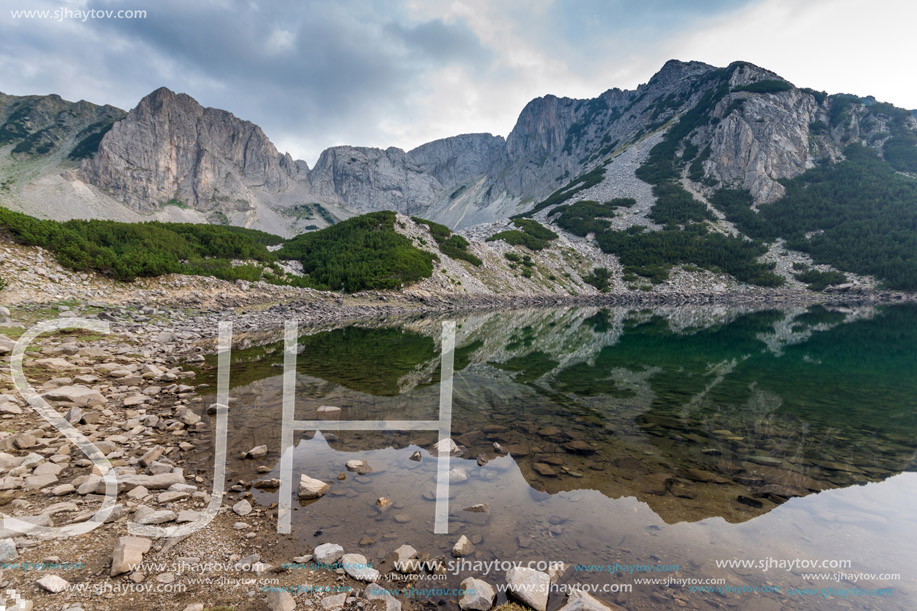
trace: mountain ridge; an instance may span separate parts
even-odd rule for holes
[[[49,120],[25,123],[8,109],[23,100],[0,97],[0,134],[12,134],[0,152],[0,204],[42,216],[205,222],[257,228],[286,237],[325,227],[352,216],[386,210],[436,221],[476,239],[519,230],[506,226],[510,218],[532,217],[556,231],[573,231],[622,261],[625,277],[661,280],[673,264],[733,269],[733,273],[765,283],[778,281],[761,267],[762,255],[784,241],[803,252],[820,250],[814,263],[840,266],[845,271],[894,278],[899,287],[917,281],[905,246],[917,237],[896,231],[896,252],[883,251],[869,220],[856,210],[856,193],[834,184],[836,198],[819,186],[815,199],[805,191],[819,169],[839,167],[844,171],[824,174],[831,180],[858,180],[864,194],[882,206],[873,210],[886,230],[909,225],[917,203],[909,200],[917,170],[917,121],[912,112],[865,97],[800,88],[768,70],[740,60],[722,68],[698,62],[669,61],[647,82],[632,90],[609,89],[591,100],[544,95],[526,103],[509,135],[463,134],[426,143],[412,149],[335,146],[322,152],[314,167],[279,152],[258,126],[223,110],[203,107],[188,95],[161,88],[144,97],[134,109],[94,131],[79,143],[80,155],[67,154],[62,145],[50,154],[22,144],[39,138]],[[805,236],[772,213],[777,202],[784,217],[798,215],[788,197],[808,205],[829,198],[795,222],[811,227]],[[871,262],[864,266],[825,246],[825,230]],[[664,242],[664,256],[643,256],[634,248],[653,248]],[[109,117],[100,107],[80,103],[79,112]],[[57,98],[31,98],[33,107],[63,103]],[[69,146],[77,141],[76,123],[63,131]],[[762,210],[778,230],[761,229]],[[904,262],[891,272],[883,258]],[[725,251],[731,251],[742,260],[722,259]],[[748,237],[757,243],[752,249],[741,245]],[[583,199],[583,206],[555,215]],[[635,204],[602,206],[623,199]],[[886,185],[902,182],[893,194]]]
[[[513,130],[505,137],[482,133],[462,134],[425,143],[412,149],[335,146],[324,150],[313,168],[278,151],[258,126],[227,111],[200,106],[191,96],[162,87],[150,93],[101,136],[97,150],[64,177],[98,192],[99,198],[115,200],[138,215],[158,215],[169,202],[183,205],[189,218],[174,219],[235,224],[290,235],[354,214],[390,208],[404,214],[420,214],[456,228],[497,220],[525,211],[526,206],[549,195],[568,179],[581,175],[610,155],[690,109],[704,94],[712,75],[727,70],[730,90],[760,81],[784,81],[774,73],[746,62],[735,62],[725,69],[694,61],[670,60],[646,83],[630,91],[612,88],[589,100],[546,95],[533,99],[522,109]],[[746,120],[745,113],[721,110],[725,123],[699,138],[712,146],[711,155],[704,162],[704,177],[748,188],[758,202],[774,201],[784,192],[778,181],[798,175],[820,157],[836,160],[841,148],[823,137],[817,151],[809,151],[810,125],[828,112],[816,92],[793,87],[777,97],[730,91],[729,104],[748,103],[766,122]],[[323,207],[325,214],[310,214],[310,208]]]

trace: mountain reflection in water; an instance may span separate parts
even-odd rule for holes
[[[858,572],[902,572],[901,581],[856,586],[894,587],[896,595],[879,601],[847,599],[852,608],[906,609],[917,593],[907,567],[917,566],[917,554],[905,542],[916,533],[909,508],[916,501],[914,469],[917,440],[917,307],[849,308],[818,307],[757,311],[720,307],[640,310],[583,308],[539,309],[457,317],[452,437],[463,450],[452,462],[450,536],[432,534],[436,459],[430,455],[436,432],[299,432],[293,470],[333,483],[329,496],[296,508],[293,518],[294,539],[304,546],[331,540],[355,551],[363,534],[376,540],[360,552],[380,560],[403,542],[435,556],[446,553],[461,533],[474,538],[476,559],[546,559],[585,564],[622,563],[679,564],[681,577],[727,577],[727,583],[807,585],[796,575],[716,568],[716,558],[849,558]],[[440,317],[371,323],[303,334],[297,366],[296,418],[319,419],[318,406],[336,405],[347,420],[435,420],[439,403]],[[250,481],[279,477],[282,342],[233,352],[229,447],[231,479]],[[686,608],[705,608],[714,598],[720,606],[748,608],[746,600],[659,586],[636,586],[631,594],[606,597],[630,608],[679,598]],[[348,459],[366,459],[374,473],[336,480]],[[263,462],[234,460],[240,453],[266,443],[270,453]],[[568,571],[563,579],[574,583],[608,581],[610,576]],[[824,608],[825,600],[806,596],[792,602],[797,608]],[[276,502],[276,491],[255,491],[259,503]],[[215,358],[203,366],[203,381],[213,383]],[[380,495],[395,501],[386,512],[374,507]],[[489,505],[488,513],[463,511],[478,502]],[[273,469],[268,475],[254,472],[261,463]],[[785,602],[777,593],[755,599]],[[423,461],[409,460],[419,450]]]

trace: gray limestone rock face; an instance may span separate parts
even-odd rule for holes
[[[254,199],[252,189],[256,188],[268,193],[281,193],[294,181],[303,179],[291,157],[280,154],[258,126],[239,119],[227,111],[203,107],[188,95],[176,93],[161,87],[147,96],[103,137],[96,155],[82,166],[81,173],[90,182],[115,194],[118,199],[140,210],[150,211],[169,201],[175,201],[204,212],[225,212],[224,208],[240,210],[252,206]]]

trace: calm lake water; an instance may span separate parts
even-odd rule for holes
[[[917,609],[917,459],[917,307],[844,308],[818,307],[757,311],[720,307],[641,310],[581,308],[527,310],[456,317],[452,437],[463,452],[451,458],[449,535],[433,534],[437,459],[431,453],[437,432],[304,432],[295,434],[294,471],[332,483],[330,494],[312,503],[294,500],[293,533],[283,545],[290,557],[327,541],[364,554],[377,565],[403,542],[434,558],[446,556],[462,533],[475,542],[469,561],[563,561],[569,565],[560,584],[631,584],[632,592],[596,592],[599,598],[633,609]],[[369,323],[302,335],[297,366],[296,418],[317,420],[319,406],[337,406],[346,420],[436,420],[439,405],[441,317]],[[230,422],[230,483],[279,477],[283,344],[275,344],[233,352]],[[351,459],[367,460],[373,473],[336,479]],[[694,591],[681,580],[719,580],[728,592]],[[262,443],[271,451],[262,461],[237,460],[238,454]],[[442,587],[483,571],[464,571],[445,582],[418,582],[418,587]],[[598,564],[651,566],[653,571],[599,570]],[[257,490],[254,498],[265,506],[277,501],[277,491]],[[204,367],[204,381],[213,384],[215,358]],[[380,495],[395,503],[383,512],[374,505]],[[490,507],[486,514],[464,510],[482,502]],[[491,583],[503,582],[502,569],[484,577]],[[549,607],[561,606],[565,596],[554,594]],[[753,566],[724,566],[732,560],[749,561]],[[375,543],[360,547],[365,534]]]

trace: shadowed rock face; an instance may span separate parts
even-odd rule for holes
[[[114,194],[116,198],[141,210],[152,210],[173,199],[201,211],[217,211],[222,208],[243,209],[253,206],[257,199],[254,192],[278,194],[288,190],[292,184],[306,179],[289,155],[281,155],[258,126],[237,118],[229,112],[203,107],[189,96],[160,88],[146,97],[103,138],[97,154],[82,166],[81,173],[90,182]]]
[[[69,102],[54,94],[45,96],[14,96],[0,93],[0,146],[14,144],[10,154],[17,159],[58,155],[63,156],[70,155],[83,140],[92,136],[98,137],[116,121],[124,118],[126,112],[112,106],[101,106],[85,101]]]

